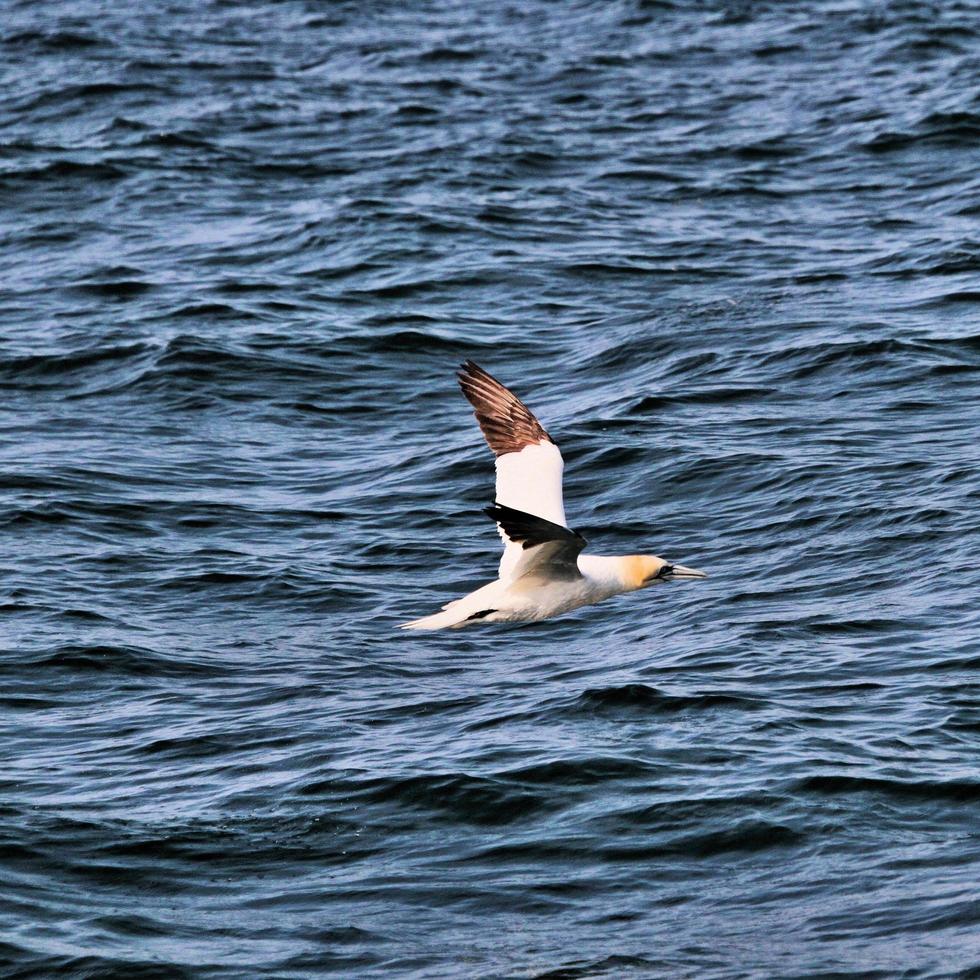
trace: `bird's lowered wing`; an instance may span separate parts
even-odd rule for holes
[[[484,437],[496,457],[496,500],[500,505],[566,528],[562,490],[563,459],[558,448],[530,410],[516,395],[469,359],[461,368],[458,376],[461,389],[473,407]],[[500,578],[506,580],[514,577],[515,566],[521,558],[520,548],[500,529],[505,547],[499,570]]]
[[[587,542],[580,534],[568,528],[496,502],[493,506],[486,508],[485,513],[497,522],[498,528],[508,547],[516,549],[516,557],[510,572],[513,581],[529,576],[551,580],[567,580],[582,577],[576,561]]]

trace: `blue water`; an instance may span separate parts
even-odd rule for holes
[[[0,972],[4,977],[173,978],[980,977],[980,531],[977,469],[980,438],[980,3],[791,2],[167,2],[146,5],[10,0],[0,14]],[[493,497],[492,461],[452,373],[471,357],[521,393],[565,452],[567,516],[596,553],[648,551],[709,571],[706,583],[664,586],[531,626],[412,636],[392,628],[494,577],[500,543],[480,511]]]

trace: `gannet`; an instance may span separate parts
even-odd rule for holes
[[[620,594],[671,581],[706,578],[706,573],[650,555],[602,556],[582,554],[587,540],[566,525],[562,491],[563,459],[558,447],[526,405],[509,389],[468,359],[458,373],[460,387],[472,406],[483,434],[496,459],[496,499],[484,512],[495,521],[504,544],[497,580],[443,606],[439,613],[399,625],[404,629],[423,630],[457,629],[477,623],[538,621]]]

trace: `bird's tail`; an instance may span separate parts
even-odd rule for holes
[[[443,611],[432,615],[400,624],[398,628],[409,630],[436,630],[452,628],[457,628],[465,624],[466,619],[454,613]]]
[[[429,616],[400,624],[398,628],[413,630],[436,630],[461,627],[470,619],[465,612],[458,609],[460,604],[458,600],[449,603],[439,612]]]
[[[401,629],[424,630],[456,629],[479,620],[498,621],[501,602],[507,601],[502,591],[505,587],[503,583],[496,581],[487,584],[471,593],[444,605],[441,611],[423,618],[400,624]]]

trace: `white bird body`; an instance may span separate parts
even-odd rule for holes
[[[704,578],[705,574],[649,555],[611,556],[581,555],[585,540],[566,525],[562,492],[563,462],[560,451],[525,404],[499,382],[470,361],[460,371],[460,385],[470,401],[487,442],[496,455],[496,503],[485,511],[496,520],[504,545],[497,580],[445,605],[439,613],[401,625],[405,629],[432,630],[461,627],[477,622],[527,622],[541,620],[658,582],[684,578]]]
[[[543,577],[525,577],[514,580],[501,578],[485,585],[460,599],[448,603],[441,612],[412,623],[404,624],[404,628],[421,629],[456,628],[470,622],[528,622],[544,620],[643,586],[627,580],[628,569],[624,566],[624,558],[582,555],[577,559],[581,577],[570,580],[560,580]],[[486,610],[493,610],[482,616],[476,615]]]

